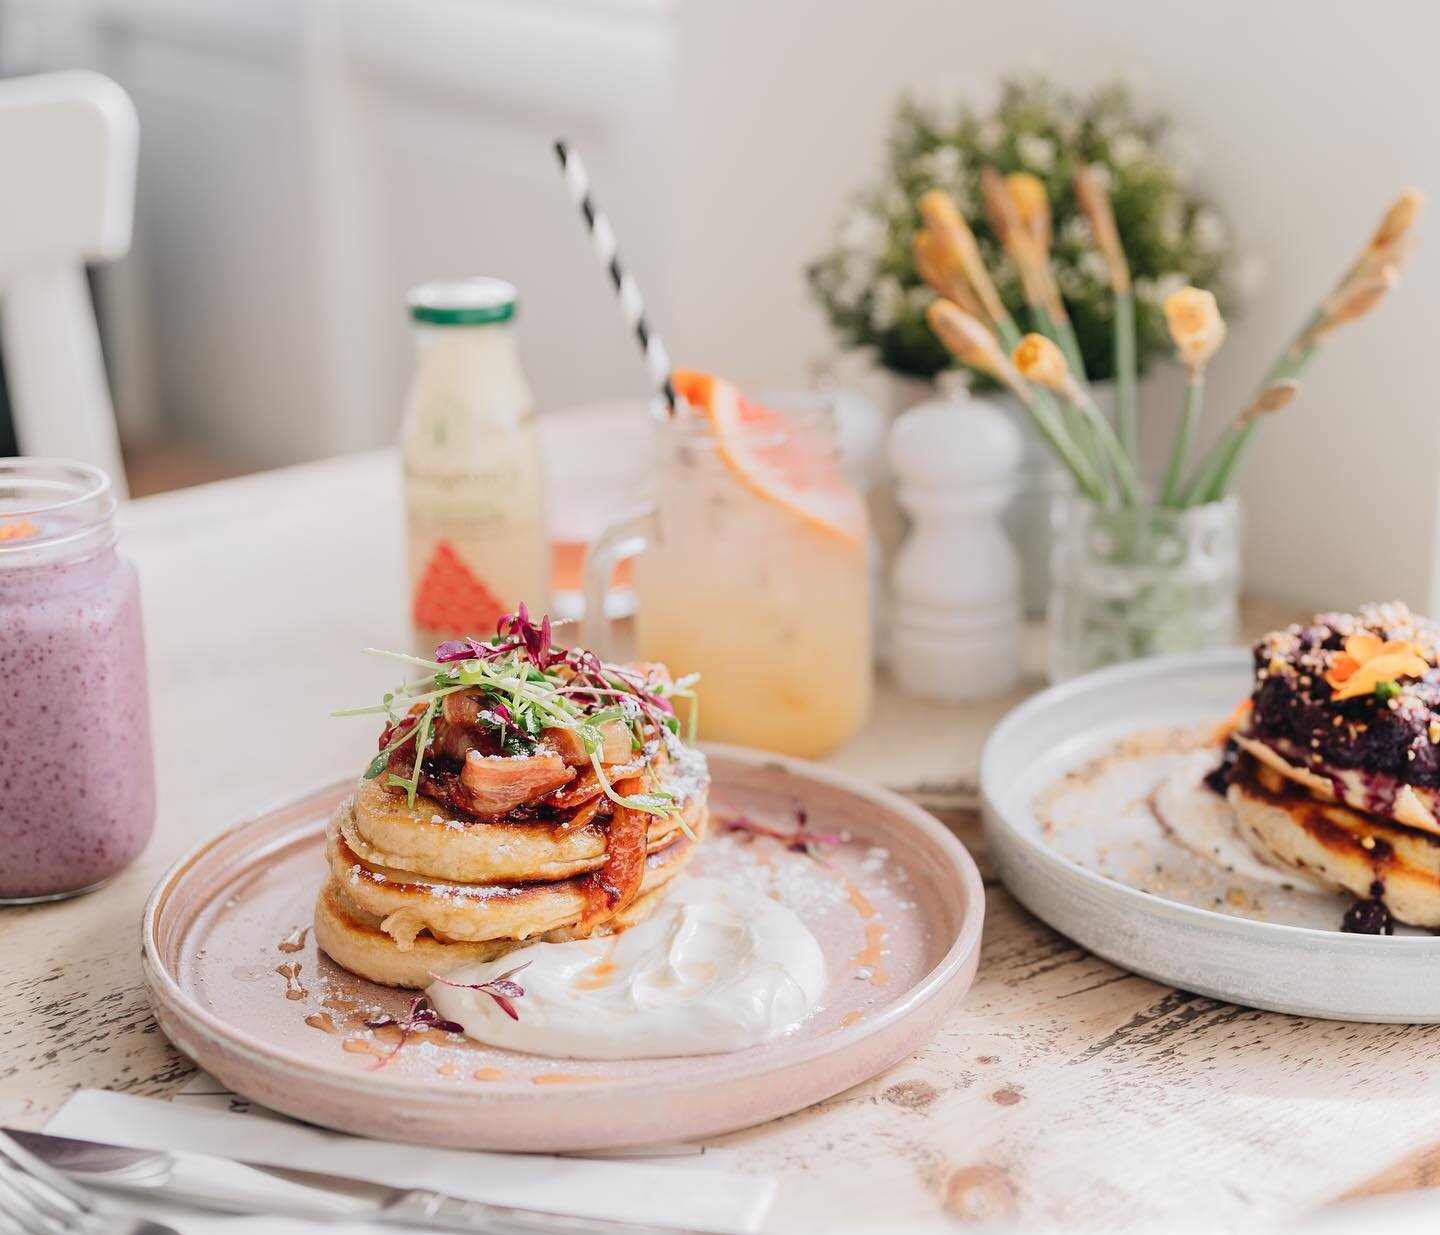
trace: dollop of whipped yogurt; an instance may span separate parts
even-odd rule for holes
[[[819,1004],[826,986],[825,960],[816,938],[794,912],[756,889],[706,877],[677,878],[649,919],[614,937],[558,943],[538,942],[491,962],[462,967],[429,986],[427,996],[443,1018],[460,1023],[467,1035],[489,1045],[546,1056],[586,1059],[618,1059],[694,1055],[740,1050],[779,1036],[802,1021]],[[513,1001],[519,1020],[511,1019],[487,993],[463,987],[490,981],[521,965],[527,966],[513,977],[525,994]]]

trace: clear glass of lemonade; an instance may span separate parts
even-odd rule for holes
[[[872,692],[867,554],[868,528],[864,502],[845,482],[838,466],[833,424],[819,409],[782,417],[770,412],[757,423],[735,423],[718,435],[713,423],[695,414],[672,417],[657,426],[657,460],[650,504],[594,541],[587,562],[587,614],[602,615],[604,590],[618,558],[635,555],[635,646],[639,659],[662,661],[676,674],[698,672],[700,736],[810,758],[831,751],[856,733],[868,715]],[[602,617],[590,620],[590,642],[608,642]]]

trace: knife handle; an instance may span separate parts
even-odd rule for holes
[[[465,1232],[475,1235],[718,1235],[693,1229],[632,1223],[606,1219],[572,1216],[541,1210],[497,1205],[457,1198],[436,1192],[417,1190],[408,1193],[382,1210],[378,1217],[386,1222],[399,1225],[418,1224],[436,1229]]]

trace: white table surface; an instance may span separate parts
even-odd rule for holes
[[[886,1074],[794,1117],[722,1138],[742,1166],[777,1175],[783,1184],[771,1228],[787,1232],[872,1232],[907,1224],[943,1230],[991,1216],[1129,1230],[1179,1219],[1239,1223],[1298,1217],[1347,1193],[1391,1190],[1433,1182],[1440,1170],[1440,1030],[1300,1020],[1230,1007],[1124,974],[1040,926],[992,883],[981,975],[971,995],[931,1043]],[[149,887],[179,853],[218,828],[353,772],[374,744],[365,720],[329,720],[331,707],[368,703],[392,676],[356,649],[406,644],[400,485],[394,458],[383,453],[336,460],[141,500],[122,511],[123,544],[142,574],[160,796],[157,834],[140,860],[109,886],[80,901],[1,913],[0,1119],[35,1127],[78,1085],[164,1095],[181,1086],[191,1070],[154,1026],[140,985],[136,921]],[[984,861],[970,805],[980,742],[1010,699],[955,709],[915,704],[883,690],[870,729],[830,762],[956,809],[946,817]]]

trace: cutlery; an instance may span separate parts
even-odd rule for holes
[[[9,1235],[179,1235],[171,1227],[147,1220],[107,1214],[100,1209],[96,1197],[32,1155],[8,1136],[0,1132],[0,1229]]]
[[[427,1190],[410,1190],[331,1174],[232,1161],[226,1158],[190,1152],[134,1149],[40,1133],[6,1129],[4,1134],[72,1186],[77,1184],[135,1195],[147,1195],[222,1212],[276,1215],[326,1221],[343,1219],[489,1235],[716,1235],[695,1230],[563,1215],[549,1211],[470,1201]]]

